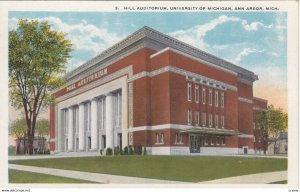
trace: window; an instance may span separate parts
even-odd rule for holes
[[[204,86],[202,89],[202,103],[205,104],[206,102],[206,89]]]
[[[191,101],[191,84],[192,83],[188,82],[188,101]]]
[[[206,135],[204,138],[204,144],[207,145],[208,145],[208,139]]]
[[[195,102],[198,103],[199,103],[199,87],[197,84],[195,87]]]
[[[212,127],[212,113],[210,113],[209,116],[209,127]]]
[[[204,112],[202,112],[202,125],[203,127],[206,126],[206,113]]]
[[[182,135],[178,133],[175,133],[175,144],[182,144]]]
[[[217,137],[216,140],[216,144],[219,145],[220,145],[220,137]]]
[[[188,110],[188,125],[191,125],[192,119],[192,111],[190,110]]]
[[[195,115],[195,125],[198,126],[199,124],[199,112],[196,112]]]
[[[215,91],[215,106],[218,107],[219,98],[218,97],[219,93],[218,95],[218,91]]]
[[[225,137],[222,137],[222,145],[225,145]]]
[[[212,89],[209,89],[209,105],[212,105]]]
[[[221,107],[224,108],[224,92],[221,92]]]
[[[210,138],[211,140],[210,144],[213,145],[214,145],[214,138],[212,137]]]
[[[163,144],[164,142],[164,135],[162,132],[161,134],[157,133],[156,134],[156,144]]]
[[[219,116],[217,115],[215,115],[215,128],[219,128],[218,127]]]
[[[255,131],[255,122],[253,122],[253,128]]]
[[[221,127],[224,128],[224,115],[222,115],[221,118]]]

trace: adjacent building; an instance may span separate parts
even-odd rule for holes
[[[139,145],[146,147],[148,154],[172,154],[176,155],[199,154],[225,154],[254,153],[254,109],[253,84],[259,78],[254,73],[175,39],[148,27],[144,27],[134,33],[76,69],[70,72],[64,77],[67,82],[67,86],[54,92],[57,104],[50,109],[50,152],[63,152],[98,151],[102,149]]]

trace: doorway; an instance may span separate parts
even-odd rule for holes
[[[200,153],[200,147],[202,147],[202,136],[200,135],[191,135],[189,136],[190,142],[189,141],[190,145],[190,153]]]

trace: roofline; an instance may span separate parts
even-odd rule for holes
[[[146,26],[145,26],[125,38],[109,48],[105,50],[98,55],[77,68],[67,73],[64,77],[67,80],[72,78],[84,71],[89,70],[93,66],[100,63],[118,53],[127,47],[145,38],[154,41],[164,47],[163,48],[159,47],[160,50],[167,47],[173,48],[200,59],[213,64],[217,66],[225,68],[234,72],[238,73],[239,80],[244,83],[252,84],[256,80],[258,80],[258,76],[251,71],[233,64],[223,59],[217,57],[176,39]],[[145,44],[142,46],[147,47],[147,45]]]

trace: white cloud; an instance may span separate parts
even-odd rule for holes
[[[239,64],[243,56],[244,57],[254,53],[262,53],[266,51],[262,50],[259,50],[251,48],[245,48],[239,53],[238,53],[236,57],[233,61],[235,64]]]
[[[259,27],[264,28],[265,28],[269,29],[274,27],[274,25],[273,24],[267,25],[262,24],[264,23],[259,22],[255,22],[248,24],[246,20],[241,20],[241,23],[243,27],[246,31],[257,31]]]

